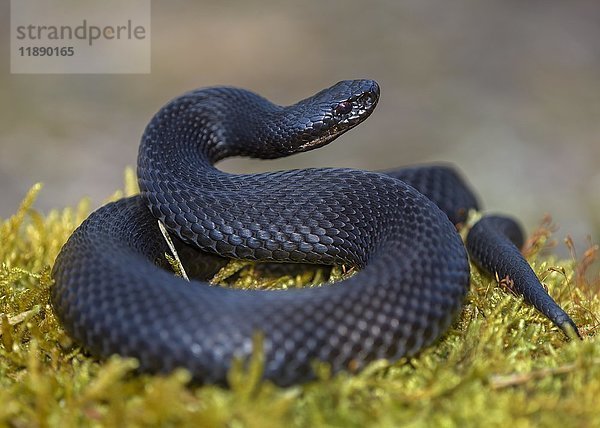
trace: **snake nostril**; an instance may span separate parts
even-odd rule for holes
[[[374,104],[375,100],[375,96],[373,94],[369,93],[364,93],[357,100],[361,107],[366,108],[367,108]]]

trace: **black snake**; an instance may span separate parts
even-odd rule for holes
[[[414,354],[443,334],[461,307],[470,282],[467,253],[454,224],[464,221],[468,209],[477,208],[475,197],[452,168],[441,166],[417,167],[382,173],[348,169],[306,169],[246,175],[227,174],[214,168],[214,163],[229,156],[276,158],[323,146],[369,117],[379,100],[379,86],[372,80],[343,81],[293,105],[282,107],[244,89],[218,87],[191,91],[171,101],[157,113],[146,128],[139,151],[138,174],[141,195],[106,204],[88,217],[64,245],[54,265],[51,303],[66,331],[95,356],[104,357],[114,353],[137,358],[143,371],[166,372],[178,367],[188,368],[198,382],[223,382],[233,357],[246,357],[252,353],[252,336],[257,332],[264,334],[265,377],[283,386],[313,378],[312,360],[328,361],[334,371],[360,367],[377,358],[395,359]],[[243,259],[322,264],[342,264],[360,269],[357,274],[335,285],[282,291],[236,290],[181,279],[164,269],[167,246],[158,229],[158,218],[172,234],[206,252]],[[512,279],[517,290],[562,329],[576,328],[573,322],[548,295],[517,248],[522,244],[522,233],[514,220],[492,215],[477,222],[468,235],[467,246],[473,261],[488,271]]]

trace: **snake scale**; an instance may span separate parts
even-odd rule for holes
[[[312,361],[327,361],[334,371],[361,367],[380,357],[392,360],[412,355],[431,344],[445,332],[461,308],[469,286],[469,257],[455,226],[466,219],[467,210],[477,208],[477,201],[458,173],[448,166],[414,167],[381,173],[350,169],[305,169],[242,175],[225,173],[213,167],[217,161],[233,156],[277,158],[323,146],[366,119],[376,107],[381,90],[373,80],[343,81],[291,106],[281,107],[247,90],[219,86],[191,91],[169,102],[151,119],[142,138],[138,159],[138,180],[142,194],[107,204],[91,214],[64,244],[53,269],[52,306],[69,335],[98,358],[116,354],[137,358],[144,372],[167,372],[183,366],[200,382],[224,382],[233,357],[251,356],[253,335],[260,331],[264,337],[264,377],[282,386],[313,379]],[[169,251],[156,222],[158,218],[175,237],[204,251],[227,257],[264,261],[321,264],[341,264],[358,268],[358,274],[333,285],[280,291],[236,290],[199,281],[187,282],[166,269],[165,254]],[[518,224],[506,217],[486,216],[471,229],[466,242],[472,260],[488,272],[513,279],[515,289],[563,330],[577,327],[546,292],[518,250],[524,239]]]

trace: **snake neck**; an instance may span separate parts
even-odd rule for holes
[[[282,109],[257,95],[244,90],[231,88],[210,88],[188,93],[171,101],[160,110],[149,123],[143,135],[138,154],[138,182],[143,195],[148,190],[152,183],[156,181],[184,187],[206,188],[215,174],[223,174],[212,166],[218,161],[228,157],[239,156],[264,157],[277,157],[277,147],[282,144],[276,140],[277,135],[263,133],[263,128],[256,122],[276,123]]]
[[[211,165],[225,158],[237,156],[270,159],[290,155],[303,137],[302,121],[298,121],[298,105],[290,107],[283,107],[276,105],[254,93],[236,88],[209,88],[188,93],[170,102],[155,115],[145,130],[140,147],[138,160],[143,173],[146,161],[153,161],[153,167],[165,166],[199,161],[203,166]]]
[[[166,164],[171,169],[179,169],[180,160],[200,162],[202,166],[211,165],[225,157],[239,156],[272,159],[314,149],[325,145],[366,119],[377,105],[380,89],[375,82],[368,80],[340,81],[331,87],[290,106],[281,107],[254,93],[243,89],[222,87],[208,88],[192,91],[171,101],[154,116],[143,135],[138,158],[139,172],[143,173],[148,166],[146,162],[155,162],[148,167],[159,169]]]

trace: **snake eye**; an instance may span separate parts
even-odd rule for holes
[[[335,108],[335,113],[338,115],[344,115],[350,113],[352,110],[352,103],[351,103],[347,101],[343,101],[338,104]]]

